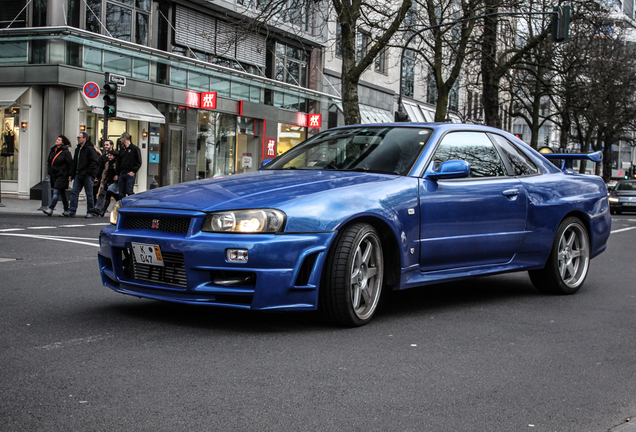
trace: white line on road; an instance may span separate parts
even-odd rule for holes
[[[636,227],[629,227],[627,228],[620,229],[612,231],[611,230],[611,234],[627,231],[631,230],[636,229]]]
[[[57,228],[56,226],[39,226],[35,227],[27,227],[27,229],[34,230],[44,229],[48,229]]]
[[[0,232],[4,232],[19,231],[23,231],[26,229],[22,228],[10,228],[6,229],[0,229]]]
[[[58,237],[47,236],[37,235],[22,234],[6,233],[0,233],[0,236],[10,236],[30,238],[39,239],[59,241],[87,245],[97,247],[99,247],[99,244],[83,242],[84,241],[79,241],[66,238]]]

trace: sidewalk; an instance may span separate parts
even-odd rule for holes
[[[12,197],[8,197],[3,195],[1,198],[0,203],[4,206],[0,206],[0,214],[5,213],[42,213],[42,211],[37,209],[41,208],[42,201],[38,200],[20,199]],[[61,203],[57,206],[61,208]]]

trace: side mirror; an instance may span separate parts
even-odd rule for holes
[[[266,165],[270,163],[273,159],[264,159],[264,160],[260,162],[259,167],[259,169],[264,167]]]
[[[434,168],[434,163],[432,161],[423,177],[432,180],[439,180],[461,178],[467,178],[470,174],[470,166],[468,162],[457,160],[450,160],[442,163],[436,172]]]

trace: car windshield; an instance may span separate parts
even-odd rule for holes
[[[359,127],[329,130],[323,132],[291,149],[263,168],[267,170],[297,169],[302,170],[359,171],[407,175],[431,136],[432,130],[423,128],[401,127]]]
[[[616,189],[618,191],[636,191],[636,182],[621,182],[617,184]]]

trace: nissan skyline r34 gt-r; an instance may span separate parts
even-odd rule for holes
[[[411,288],[450,280],[513,271],[528,271],[535,288],[544,293],[573,294],[583,285],[592,258],[605,250],[611,226],[606,186],[600,177],[576,174],[556,167],[545,157],[600,159],[599,155],[541,155],[515,137],[500,130],[477,125],[455,124],[402,123],[349,126],[327,130],[305,141],[254,172],[183,183],[130,196],[119,202],[111,213],[111,224],[100,232],[99,266],[103,284],[118,292],[139,297],[182,303],[261,310],[322,310],[328,319],[343,326],[360,326],[372,320],[383,291]]]

